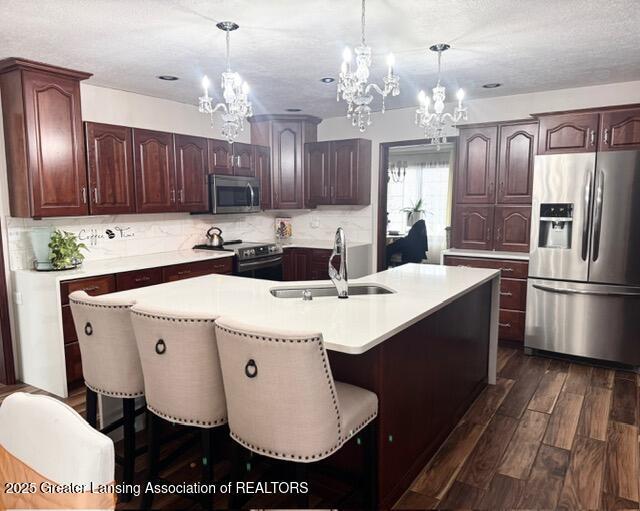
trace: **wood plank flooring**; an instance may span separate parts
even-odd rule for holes
[[[484,390],[431,461],[416,478],[409,490],[396,504],[395,509],[640,509],[640,481],[639,420],[640,378],[634,373],[526,355],[515,349],[499,347],[497,384]]]
[[[640,454],[639,419],[640,379],[633,373],[535,357],[527,357],[521,351],[501,347],[498,353],[498,384],[485,388],[435,456],[421,472],[394,508],[399,509],[640,509]],[[197,480],[201,471],[198,448],[193,448],[185,452],[165,473],[173,479]],[[193,503],[177,496],[164,496],[153,504],[157,509],[196,508]],[[47,394],[32,387],[21,384],[13,387],[0,386],[0,401],[14,391]],[[84,415],[84,388],[79,388],[65,401]],[[251,507],[287,506],[286,502],[254,502]],[[136,468],[138,478],[143,478],[145,462],[142,456]],[[328,478],[325,482],[327,492],[345,490],[332,487],[338,483]],[[122,509],[136,509],[137,499],[128,504],[117,506]],[[229,465],[216,465],[216,473],[225,473]],[[311,506],[323,505],[323,501],[311,498]]]

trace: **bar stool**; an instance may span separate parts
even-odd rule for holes
[[[136,305],[131,310],[131,317],[140,356],[145,384],[148,414],[147,426],[149,457],[149,471],[148,480],[153,483],[159,480],[159,438],[158,433],[159,419],[202,429],[203,465],[203,481],[210,482],[213,477],[213,434],[216,428],[227,424],[226,404],[215,335],[215,317],[192,316]],[[146,493],[141,508],[150,509],[153,499],[153,493]],[[209,507],[212,499],[208,499]]]
[[[77,291],[68,295],[78,338],[81,355],[83,374],[86,387],[86,412],[87,420],[92,427],[97,428],[97,395],[122,399],[123,417],[100,430],[105,434],[123,426],[124,458],[117,456],[116,460],[123,466],[123,482],[127,485],[133,484],[136,455],[141,454],[143,449],[136,450],[135,437],[135,417],[144,411],[144,406],[136,411],[134,399],[144,397],[144,385],[140,361],[130,318],[130,309],[133,303],[106,295],[93,297],[82,291]],[[129,491],[122,495],[122,501],[128,501],[132,497]]]
[[[368,425],[368,435],[365,439],[367,507],[375,509],[377,498],[377,436],[375,428],[379,402],[375,393],[349,384],[334,381],[321,335],[317,333],[268,330],[245,324],[226,318],[220,318],[215,325],[228,411],[230,435],[241,446],[266,457],[294,462],[298,477],[305,477],[305,468],[308,464],[327,458]],[[308,507],[308,494],[297,501],[297,506]]]

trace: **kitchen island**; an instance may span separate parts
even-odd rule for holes
[[[289,287],[314,288],[331,282],[270,282],[223,275],[211,275],[113,294],[168,311],[233,317],[258,326],[322,333],[335,379],[358,385],[377,393],[379,400],[378,444],[379,503],[382,508],[391,507],[436,450],[486,384],[495,382],[497,343],[499,289],[499,270],[408,264],[355,280],[349,284],[372,284],[394,291],[388,294],[352,296],[345,300],[329,297],[318,297],[308,302],[298,298],[276,298],[270,292],[273,288]],[[361,467],[362,447],[353,442],[335,456],[340,459],[328,462],[346,466]]]

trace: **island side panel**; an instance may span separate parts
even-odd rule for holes
[[[390,508],[408,487],[454,427],[470,405],[487,383],[492,313],[492,282],[490,281],[462,296],[447,306],[406,329],[363,355],[352,355],[330,352],[330,362],[335,379],[365,387],[377,393],[379,400],[379,502],[381,506]]]

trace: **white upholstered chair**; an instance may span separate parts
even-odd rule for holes
[[[136,305],[131,310],[131,317],[140,356],[144,378],[148,412],[149,481],[156,481],[158,477],[158,419],[202,429],[203,453],[203,480],[211,482],[213,474],[213,435],[215,428],[227,424],[227,411],[215,333],[215,316],[206,317],[183,314]],[[146,494],[142,508],[150,508],[152,501],[152,495]]]
[[[110,438],[90,427],[82,417],[67,405],[51,397],[21,393],[14,393],[5,398],[0,408],[0,480],[20,482],[15,478],[20,476],[20,481],[37,483],[48,482],[60,484],[78,484],[96,486],[114,484],[114,446]],[[39,492],[14,496],[0,494],[0,509],[16,507],[38,509],[45,508],[90,508],[113,509],[115,505],[115,494],[100,495],[96,494],[55,495]],[[7,499],[16,498],[20,500],[6,500],[3,506],[3,498]]]
[[[130,485],[133,481],[136,452],[135,437],[135,416],[145,409],[135,410],[135,399],[144,396],[144,384],[139,356],[130,316],[130,309],[134,302],[107,295],[93,297],[81,290],[69,294],[69,299],[80,347],[83,375],[87,391],[87,420],[93,427],[97,427],[97,394],[122,400],[123,418],[105,427],[102,431],[107,433],[122,425],[124,435],[123,482]],[[126,501],[132,496],[126,492],[122,497]]]
[[[334,380],[320,333],[269,330],[224,318],[217,320],[216,331],[228,411],[230,434],[235,441],[249,450],[267,457],[291,461],[298,464],[298,474],[302,473],[301,466],[324,459],[338,450],[377,417],[378,401],[376,394],[362,388]],[[368,461],[368,498],[375,502],[377,471],[375,429],[372,423],[366,453],[371,457]]]

